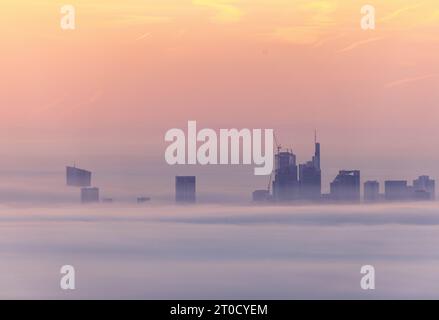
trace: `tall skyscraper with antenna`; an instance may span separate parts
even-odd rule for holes
[[[317,140],[317,132],[315,129],[314,135],[315,151],[311,161],[299,165],[299,176],[300,198],[304,200],[314,201],[318,201],[321,197],[321,169],[320,148],[320,144]]]

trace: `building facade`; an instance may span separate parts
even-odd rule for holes
[[[407,200],[411,198],[411,191],[406,180],[389,180],[385,182],[385,199],[388,201],[394,201]]]
[[[433,200],[435,200],[436,196],[435,195],[436,191],[435,190],[435,180],[429,178],[431,177],[424,175],[413,181],[413,185],[414,191],[419,193],[426,192],[428,193],[428,199]]]
[[[196,177],[194,176],[176,176],[175,183],[175,198],[176,202],[183,203],[192,203],[196,202]]]
[[[320,200],[321,196],[321,179],[320,156],[320,143],[315,142],[315,152],[312,160],[305,163],[299,165],[299,181],[300,195],[300,199],[305,200],[311,200],[313,201]]]
[[[297,174],[298,174],[297,170],[296,157],[291,151],[286,151],[284,152],[278,152],[275,156],[275,171],[273,185],[273,196],[274,200],[278,201],[282,201],[295,200],[299,198],[299,186]]]
[[[94,187],[92,188],[81,188],[81,202],[84,203],[94,203],[99,202],[99,189]]]
[[[360,202],[360,170],[343,170],[338,172],[339,173],[330,185],[330,196],[331,200],[336,201]]]
[[[366,181],[364,184],[364,201],[369,202],[374,202],[379,200],[380,199],[379,190],[379,182],[377,181]]]
[[[67,166],[66,169],[66,183],[68,186],[81,187],[87,187],[91,186],[91,177],[92,173],[89,171],[81,169],[75,167],[71,167]]]

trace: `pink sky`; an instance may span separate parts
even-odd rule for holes
[[[409,179],[423,173],[439,177],[438,125],[439,77],[439,4],[435,1],[408,1],[397,0],[369,1],[377,10],[377,30],[363,31],[360,27],[362,1],[323,0],[299,1],[178,0],[70,1],[77,9],[77,30],[63,32],[59,26],[61,2],[10,0],[0,12],[1,51],[0,102],[1,109],[0,126],[1,164],[5,170],[55,166],[62,167],[65,162],[75,160],[89,164],[92,157],[110,155],[120,163],[126,158],[149,159],[163,169],[164,133],[170,128],[186,126],[188,120],[196,120],[200,126],[219,128],[274,128],[283,145],[292,146],[302,162],[311,156],[314,127],[318,129],[322,144],[323,168],[332,172],[340,168],[359,168],[370,178],[383,173]]]

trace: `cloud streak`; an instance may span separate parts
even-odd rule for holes
[[[424,4],[420,3],[422,4],[419,4],[403,7],[396,10],[385,16],[381,19],[379,20],[382,22],[387,22],[392,20],[396,18],[402,14],[406,12],[409,12],[422,6]]]
[[[136,38],[135,41],[139,41],[144,39],[147,38],[148,38],[152,35],[150,34],[152,33],[148,32],[146,33],[145,33]]]
[[[229,23],[236,22],[240,21],[242,14],[241,10],[235,5],[236,1],[232,0],[193,0],[194,5],[207,7],[214,10],[215,14],[213,18],[214,21],[222,23]]]
[[[384,37],[374,37],[364,40],[355,42],[342,49],[337,51],[337,53],[343,53],[351,51],[359,47],[365,46],[365,45],[379,41],[384,39]]]
[[[408,77],[393,81],[386,84],[385,83],[385,88],[391,88],[413,83],[432,78],[438,77],[439,75],[439,73],[434,73],[432,74],[428,74],[420,76],[414,77]]]

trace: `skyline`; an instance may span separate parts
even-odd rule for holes
[[[269,181],[266,189],[257,189],[252,192],[253,202],[262,202],[293,203],[298,201],[302,203],[335,203],[339,202],[358,203],[368,203],[388,201],[435,201],[436,197],[435,184],[435,179],[430,179],[429,175],[421,174],[410,186],[407,180],[383,180],[384,191],[379,181],[375,180],[361,181],[361,170],[340,169],[336,177],[331,181],[329,193],[322,192],[321,145],[317,137],[317,133],[315,129],[314,138],[315,152],[310,161],[299,164],[292,149],[282,149],[274,135],[275,145],[270,141],[275,164],[269,176]],[[74,166],[66,166],[66,186],[81,187],[81,202],[100,202],[99,195],[99,187],[90,188],[92,172]],[[196,203],[196,176],[184,176],[176,175],[175,180],[175,202]],[[236,157],[236,165],[240,164],[239,159],[245,157],[244,152],[251,152],[251,138],[245,139],[235,141]],[[192,146],[183,144],[183,153],[191,149],[196,150],[199,144],[204,144],[205,140],[194,140]],[[84,192],[93,192],[93,201],[84,201]],[[188,164],[183,162],[172,164],[181,167]],[[106,197],[104,202],[112,203],[114,199]],[[235,138],[239,137],[238,130],[236,130]],[[230,141],[234,140],[233,136],[229,136]],[[228,165],[228,160],[221,164]],[[208,162],[203,166],[211,166]],[[196,160],[191,164],[196,166]],[[267,156],[267,149],[264,155]]]
[[[163,163],[164,149],[163,135],[168,129],[181,127],[190,119],[197,120],[203,127],[216,128],[228,127],[275,128],[279,139],[295,150],[300,163],[308,160],[313,151],[305,136],[312,140],[312,130],[316,127],[324,138],[325,154],[323,185],[327,186],[339,168],[361,168],[364,179],[404,178],[412,181],[419,175],[418,166],[434,177],[439,177],[439,148],[435,147],[438,134],[439,64],[435,53],[439,50],[437,7],[434,1],[413,1],[410,6],[403,0],[373,1],[377,11],[376,30],[363,31],[360,27],[362,1],[154,1],[81,1],[70,1],[77,9],[77,30],[65,32],[59,28],[61,1],[7,1],[0,15],[0,29],[3,50],[0,104],[2,108],[0,120],[1,173],[0,191],[17,184],[17,193],[23,182],[42,172],[62,171],[66,163],[77,161],[86,167],[95,168],[127,188],[134,185],[140,190],[143,186],[134,175],[152,178],[158,193],[172,186],[172,177],[165,184],[160,181],[158,171],[170,176],[195,174],[189,170],[178,172]],[[245,194],[251,191],[239,181],[248,174],[246,170],[217,168],[198,171],[210,180],[223,180],[221,184]],[[101,186],[116,182],[97,176]],[[262,178],[253,180],[252,185],[265,184]],[[214,185],[204,188],[216,193]],[[45,174],[40,180],[54,179]]]
[[[438,269],[439,205],[435,182],[439,180],[439,0],[68,0],[2,0],[0,15],[0,299],[151,299],[151,313],[156,306],[164,316],[173,316],[175,309],[168,303],[158,307],[156,300],[172,299],[179,310],[182,306],[198,317],[216,317],[219,306],[224,316],[251,314],[254,305],[266,305],[270,319],[278,314],[276,299],[437,299],[439,295]],[[198,309],[191,299],[201,299],[206,307]],[[229,308],[209,299],[227,302]]]
[[[13,172],[6,173],[9,178],[4,186],[11,185],[15,178],[28,176],[27,187],[36,187],[42,185],[38,179],[45,176],[55,178],[51,184],[45,184],[47,194],[42,193],[39,199],[37,193],[28,198],[24,196],[22,201],[8,200],[8,193],[16,190],[2,189],[0,201],[7,202],[35,202],[50,203],[50,192],[57,192],[61,199],[70,199],[70,201],[74,199],[73,193],[59,187],[66,183],[59,180],[67,178],[67,186],[86,187],[91,185],[90,178],[93,173],[94,186],[104,191],[102,198],[125,202],[141,197],[151,197],[161,203],[169,201],[175,197],[171,191],[174,177],[183,175],[200,177],[201,186],[197,192],[200,196],[201,202],[232,203],[247,201],[251,198],[250,193],[267,185],[269,178],[273,196],[277,174],[277,169],[275,167],[271,175],[261,176],[254,176],[252,164],[224,165],[177,164],[173,165],[166,164],[163,158],[163,164],[169,168],[169,173],[157,172],[151,176],[144,171],[140,176],[138,171],[122,167],[119,172],[108,171],[97,166],[92,168],[88,167],[91,171],[81,169],[82,165],[76,166],[75,160],[72,167],[68,165],[64,167],[67,171],[62,173],[55,168],[45,172],[40,172],[40,177],[37,171]],[[363,176],[363,169],[349,166],[342,168],[337,168],[321,160],[321,144],[314,131],[314,156],[299,161],[294,149],[283,149],[277,139],[273,149],[273,155],[275,150],[285,157],[290,153],[294,159],[296,183],[304,177],[308,181],[311,194],[304,198],[316,198],[312,194],[320,190],[319,194],[326,200],[330,190],[330,186],[338,174],[347,171],[357,170],[361,171],[360,190],[363,195],[363,183],[377,181],[379,185],[379,194],[383,196],[385,183],[389,181],[412,181],[423,176],[435,177],[422,168],[416,168],[416,175],[412,177],[406,174],[399,176],[390,175],[383,172],[382,176],[373,175]],[[319,189],[312,191],[316,182],[318,178]],[[81,174],[81,177],[73,177],[73,170]],[[323,145],[323,159],[325,159],[325,146]],[[194,147],[200,146],[203,142],[198,142]],[[135,175],[136,179],[135,184],[131,180]],[[326,173],[327,167],[334,168]],[[318,171],[318,177],[315,176],[314,170]],[[211,185],[216,185],[216,189],[211,189]],[[151,167],[146,162],[145,168]],[[238,173],[240,179],[235,179]],[[214,184],[210,179],[216,179]],[[158,182],[160,188],[155,188]],[[240,184],[234,185],[239,180]],[[242,189],[242,185],[248,188]],[[5,174],[0,171],[0,175]]]

